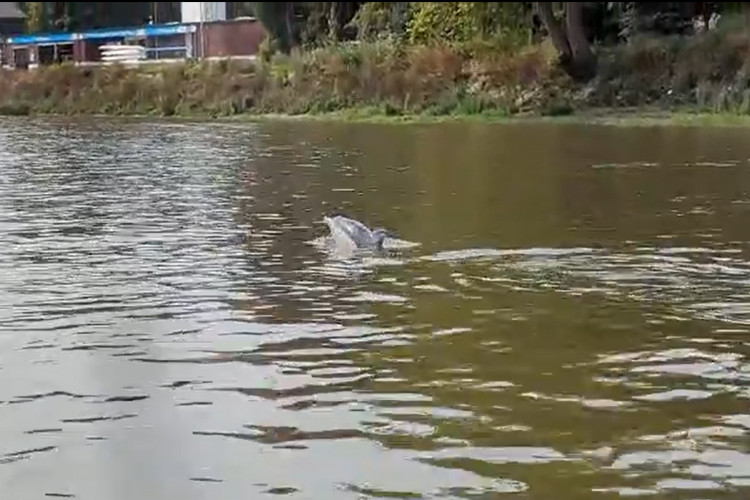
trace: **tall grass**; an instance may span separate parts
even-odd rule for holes
[[[597,81],[591,86],[587,104],[593,106],[634,106],[653,105],[665,108],[681,107],[703,112],[713,112],[750,114],[750,23],[746,17],[736,16],[722,21],[717,30],[690,37],[638,37],[628,44],[604,54]]]
[[[553,63],[553,52],[545,44],[514,52],[444,47],[404,46],[390,41],[364,44],[337,45],[285,56],[278,54],[265,61],[190,62],[133,68],[118,66],[86,67],[63,65],[0,74],[0,111],[70,114],[102,114],[206,115],[217,116],[245,113],[276,113],[295,114],[328,112],[358,108],[386,114],[516,112],[525,108],[539,108],[549,93],[541,90],[553,81],[557,72]]]

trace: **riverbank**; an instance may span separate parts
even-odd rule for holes
[[[523,124],[533,125],[550,124],[586,125],[624,127],[728,127],[741,128],[750,127],[750,115],[739,115],[735,113],[682,111],[666,111],[657,109],[639,108],[624,109],[616,108],[595,108],[566,115],[548,116],[531,114],[508,116],[486,114],[446,115],[407,115],[393,116],[371,113],[367,110],[350,110],[311,114],[286,114],[274,113],[254,114],[250,113],[210,117],[203,115],[180,115],[164,116],[133,114],[125,115],[116,115],[108,114],[64,115],[53,113],[37,113],[29,116],[52,119],[73,120],[82,118],[95,119],[119,118],[131,121],[147,120],[151,122],[155,120],[176,123],[203,123],[208,119],[215,123],[232,124],[254,123],[278,121],[283,122],[317,122],[366,124],[401,125],[460,124],[516,125]],[[5,114],[6,117],[28,115],[12,114]]]
[[[500,121],[548,118],[627,124],[676,122],[745,125],[750,114],[750,64],[745,61],[750,51],[750,36],[742,29],[729,29],[687,38],[646,38],[600,52],[598,77],[584,85],[574,83],[555,65],[556,53],[547,42],[512,51],[477,45],[456,47],[414,46],[385,42],[333,46],[257,62],[247,61],[191,62],[130,68],[119,66],[87,67],[64,65],[33,70],[0,72],[0,115],[110,115],[245,119],[296,117],[358,121],[398,122],[460,120]]]

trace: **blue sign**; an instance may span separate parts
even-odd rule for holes
[[[9,37],[7,39],[7,43],[19,45],[32,44],[57,43],[73,42],[76,39],[75,34],[71,33],[53,33],[51,34],[40,34],[20,35]]]
[[[7,38],[7,43],[17,45],[35,44],[69,43],[79,39],[87,40],[121,38],[170,36],[182,34],[195,31],[195,26],[180,24],[149,25],[140,27],[126,28],[107,28],[99,29],[78,33],[54,33],[38,34],[18,35]]]
[[[80,38],[85,40],[90,39],[115,38],[149,37],[168,36],[183,34],[194,30],[194,27],[190,27],[182,24],[171,24],[169,25],[148,25],[136,28],[106,29],[100,29],[80,33]]]

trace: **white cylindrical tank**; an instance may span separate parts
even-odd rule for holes
[[[227,18],[227,13],[226,2],[181,2],[181,15],[183,23],[194,23],[220,21],[225,21]]]
[[[122,62],[133,62],[146,59],[145,47],[138,45],[121,45],[113,44],[111,45],[102,45],[100,48],[101,59],[103,63]]]

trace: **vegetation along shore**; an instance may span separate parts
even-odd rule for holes
[[[689,3],[606,2],[522,3],[439,2],[249,3],[269,34],[256,60],[185,61],[135,67],[54,65],[27,71],[0,72],[0,114],[99,114],[204,117],[276,115],[332,115],[351,118],[475,117],[501,118],[525,116],[599,116],[644,110],[655,115],[666,113],[750,116],[750,22],[742,3]]]

